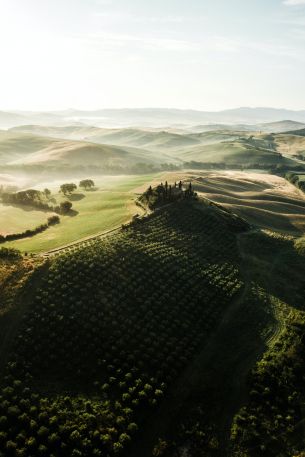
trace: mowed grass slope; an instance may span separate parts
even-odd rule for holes
[[[83,166],[121,165],[119,166],[141,163],[157,163],[164,159],[159,156],[152,155],[147,151],[126,147],[120,147],[108,145],[103,145],[80,141],[64,140],[55,139],[46,147],[9,163],[13,165],[23,165],[21,164],[32,165],[43,164],[44,166],[55,165]]]
[[[50,250],[72,242],[113,228],[130,220],[133,214],[139,212],[139,208],[134,203],[135,196],[134,189],[152,180],[153,176],[149,175],[144,175],[140,176],[133,176],[115,177],[96,180],[97,191],[78,191],[70,197],[73,204],[73,210],[78,213],[73,216],[60,216],[61,220],[60,224],[51,227],[43,233],[34,236],[30,238],[5,243],[4,246],[9,247],[14,247],[24,252],[30,252],[37,253]],[[66,198],[59,194],[52,194],[58,202]],[[11,208],[15,213],[15,218],[18,218],[21,210],[17,208]],[[31,212],[29,212],[25,222],[32,225]],[[45,213],[41,212],[41,216],[45,218]],[[7,231],[10,225],[4,226]]]
[[[49,146],[51,142],[49,138],[37,136],[25,133],[16,133],[8,131],[0,131],[0,164],[6,164],[15,160],[24,159],[28,155],[32,153],[43,149]]]
[[[287,143],[292,151],[301,149],[305,138],[294,135],[282,135],[242,131],[236,125],[236,130],[219,129],[219,130],[196,132],[175,132],[168,130],[161,130],[134,128],[107,129],[94,127],[74,126],[58,127],[23,126],[11,131],[10,135],[27,135],[27,140],[38,135],[45,135],[44,140],[49,141],[49,145],[30,154],[25,157],[17,157],[14,163],[32,165],[38,164],[45,167],[49,164],[56,165],[84,166],[90,164],[111,166],[136,164],[140,162],[150,164],[173,163],[180,164],[184,161],[219,163],[246,165],[258,163],[265,165],[292,164],[288,157],[284,158],[279,154],[287,152]],[[26,132],[21,134],[22,129]]]
[[[54,138],[46,136],[39,136],[36,134],[9,131],[7,132],[0,132],[0,164],[9,166],[11,171],[15,167],[19,170],[25,164],[28,170],[32,167],[38,167],[48,169],[51,167],[60,169],[62,167],[69,168],[73,167],[77,168],[92,167],[96,166],[101,167],[118,167],[122,168],[127,167],[134,166],[138,164],[157,164],[168,162],[170,158],[163,152],[156,152],[153,154],[149,151],[141,147],[131,147],[127,144],[123,145],[99,144],[93,142],[60,138]]]
[[[25,206],[21,207],[7,205],[0,203],[0,234],[4,235],[23,232],[28,229],[33,229],[38,226],[47,222],[47,218],[53,214],[52,212],[42,211],[29,207]]]
[[[301,135],[288,133],[290,134],[279,134],[275,136],[275,141],[278,151],[288,156],[291,155],[295,155],[300,154],[305,156],[305,137]]]
[[[166,179],[179,181],[181,179],[186,183],[191,181],[195,190],[200,194],[219,204],[247,220],[252,225],[267,229],[285,233],[294,236],[298,236],[305,233],[305,195],[293,185],[283,178],[266,173],[245,172],[233,171],[198,171],[194,172],[178,173],[167,174]]]
[[[178,171],[163,173],[161,180],[171,182],[182,180],[186,187],[190,181],[197,192],[212,201],[220,204],[225,208],[245,219],[254,226],[294,236],[299,236],[305,233],[305,194],[292,184],[282,177],[257,171],[202,171],[195,170],[182,172]],[[136,192],[145,192],[145,186],[140,186]],[[298,174],[300,181],[305,180],[305,175]],[[305,236],[302,243],[305,249]],[[158,184],[155,179],[153,185]]]
[[[258,144],[252,140],[242,139],[241,140],[229,141],[220,141],[210,144],[196,146],[179,152],[178,156],[185,161],[190,161],[216,163],[224,162],[228,165],[233,165],[237,164],[241,165],[252,164],[259,164],[272,165],[285,163],[286,159],[281,158],[276,150],[268,149],[264,142]]]

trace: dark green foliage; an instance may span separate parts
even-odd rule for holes
[[[3,203],[19,205],[31,206],[41,210],[53,210],[53,207],[48,204],[45,200],[46,194],[43,192],[33,189],[28,189],[28,190],[16,192],[17,193],[3,193],[1,195]]]
[[[44,191],[43,191],[46,197],[49,198],[51,194],[51,191],[47,188],[45,188]]]
[[[60,219],[59,216],[55,215],[54,216],[50,216],[48,219],[48,221],[47,221],[49,226],[51,225],[55,225],[59,223],[60,223]]]
[[[8,444],[11,453],[25,448],[25,455],[72,456],[115,455],[126,450],[128,456],[131,440],[142,422],[167,394],[168,390],[187,365],[205,345],[231,299],[240,289],[236,234],[241,228],[216,209],[183,199],[128,227],[119,234],[102,241],[88,243],[88,247],[73,250],[53,262],[30,310],[24,319],[4,382],[0,400],[0,418],[5,436],[0,439],[0,450],[5,456]]]
[[[139,202],[144,205],[149,207],[150,209],[154,209],[163,205],[171,203],[176,202],[183,199],[196,199],[197,195],[193,190],[190,182],[186,187],[184,191],[181,180],[177,188],[176,184],[170,186],[166,180],[165,185],[162,183],[154,188],[150,187],[142,195],[139,199]]]
[[[249,388],[250,400],[248,405],[242,409],[236,417],[232,427],[231,437],[236,456],[254,457],[263,455],[274,456],[292,456],[302,440],[296,439],[302,431],[303,413],[303,406],[305,399],[305,389],[304,385],[305,373],[305,317],[303,312],[301,317],[291,320],[272,350],[268,352],[252,371],[249,382]]]
[[[59,211],[61,214],[65,214],[69,212],[72,208],[72,203],[70,201],[66,200],[66,201],[60,203]]]
[[[74,190],[78,189],[77,188],[76,184],[72,183],[65,183],[60,186],[60,190],[64,195],[69,194],[71,194]]]
[[[29,237],[33,236],[46,230],[51,226],[60,223],[60,218],[56,215],[52,216],[50,216],[45,224],[42,224],[33,229],[28,229],[23,232],[10,234],[6,235],[7,236],[0,235],[0,243],[2,243],[6,241],[10,241]]]
[[[304,192],[305,192],[305,185],[304,174],[300,174],[293,172],[289,172],[285,174],[285,177],[286,179],[297,187]],[[304,179],[299,179],[302,178]]]
[[[95,185],[93,180],[89,179],[84,179],[86,180],[81,180],[79,184],[79,187],[81,187],[85,189],[86,190],[93,188],[94,186]]]
[[[0,258],[3,259],[13,259],[13,260],[22,258],[22,256],[19,250],[12,248],[7,248],[3,247],[1,248],[0,249]],[[1,430],[1,426],[0,428]]]

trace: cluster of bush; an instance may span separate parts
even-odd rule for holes
[[[300,457],[305,455],[300,451],[304,450],[304,434],[303,429],[305,392],[304,388],[305,368],[305,325],[304,314],[299,313],[286,326],[278,340],[257,364],[249,376],[249,403],[241,409],[235,417],[231,431],[231,440],[235,455],[239,457],[243,456],[254,457],[265,455],[269,457],[288,456]]]
[[[53,207],[48,204],[45,200],[45,193],[35,189],[29,189],[13,193],[7,192],[2,193],[2,199],[3,203],[15,204],[22,205],[33,206],[39,209],[44,210],[53,210]]]
[[[22,258],[22,256],[19,250],[13,248],[9,248],[4,247],[0,248],[0,259],[9,260],[16,260]]]
[[[2,193],[1,195],[3,203],[30,206],[34,207],[40,210],[47,211],[51,211],[55,212],[59,214],[65,214],[69,212],[72,208],[72,204],[70,201],[66,201],[62,202],[58,205],[50,205],[46,199],[50,196],[51,192],[46,188],[43,192],[38,190],[32,189],[21,191],[13,193]]]
[[[187,199],[193,199],[197,197],[197,193],[193,191],[193,188],[191,182],[183,189],[182,180],[178,183],[176,182],[172,185],[166,181],[164,185],[163,182],[154,188],[150,187],[143,193],[139,199],[139,203],[149,207],[151,210],[159,206],[180,200]]]
[[[59,223],[60,219],[58,215],[54,215],[49,217],[46,223],[38,226],[33,229],[28,229],[23,232],[4,235],[0,235],[0,243],[3,243],[7,241],[11,241],[29,237],[33,236],[46,230],[51,226]]]

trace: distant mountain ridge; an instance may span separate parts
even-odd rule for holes
[[[295,122],[305,123],[305,109],[297,111],[293,110],[264,107],[250,108],[252,107],[242,107],[240,108],[230,109],[219,111],[203,111],[187,109],[155,108],[134,108],[112,109],[84,110],[72,109],[59,111],[43,112],[36,112],[20,111],[10,112],[0,111],[0,128],[7,128],[25,124],[56,125],[63,125],[80,124],[110,127],[160,127],[173,126],[178,127],[202,124],[251,124],[249,125],[282,121],[288,119]]]

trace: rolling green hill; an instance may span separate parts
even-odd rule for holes
[[[281,120],[283,121],[274,122],[259,124],[257,126],[258,129],[264,132],[282,133],[288,130],[294,130],[298,129],[303,128],[305,124],[300,122],[288,120]]]
[[[13,133],[9,131],[0,131],[0,164],[6,164],[12,161],[25,158],[30,154],[41,150],[49,146],[52,141],[48,138],[44,137],[40,137],[29,134],[23,133]]]
[[[285,162],[276,151],[265,148],[265,142],[262,144],[254,140],[242,139],[241,140],[231,141],[223,141],[211,144],[192,147],[188,151],[182,150],[178,156],[185,161],[210,162],[224,162],[227,164],[252,164],[259,163],[268,165],[272,165]]]
[[[13,165],[22,164],[30,165],[43,164],[46,166],[57,164],[58,165],[83,166],[88,164],[92,166],[115,165],[123,166],[125,164],[134,164],[139,162],[154,163],[160,163],[161,159],[165,160],[164,156],[152,156],[149,151],[142,150],[134,148],[105,145],[98,145],[93,143],[70,141],[61,141],[57,140],[50,142],[49,146],[43,149],[33,153],[24,158],[21,158],[9,163]]]
[[[134,148],[126,146],[122,146],[102,145],[90,142],[71,140],[66,140],[55,138],[38,136],[30,133],[18,133],[10,131],[8,132],[0,132],[0,160],[3,165],[9,165],[13,170],[14,166],[20,170],[21,166],[26,166],[28,171],[32,168],[38,167],[43,168],[57,168],[59,172],[63,168],[76,169],[80,167],[92,167],[120,169],[123,170],[140,163],[150,165],[168,162],[176,163],[180,161],[170,157],[166,153],[158,152],[153,153],[142,148]]]
[[[57,138],[77,140],[83,140],[91,135],[96,135],[99,131],[103,131],[103,129],[96,127],[84,125],[80,124],[80,125],[55,126],[45,125],[37,125],[22,125],[15,127],[11,128],[9,131],[13,133],[28,133],[40,136],[44,136],[53,138]]]
[[[259,165],[265,167],[281,165],[289,166],[300,165],[295,162],[297,154],[301,154],[305,151],[304,136],[278,133],[258,132],[246,132],[242,130],[217,130],[198,132],[184,132],[176,133],[170,130],[120,128],[122,129],[104,129],[95,127],[76,125],[61,127],[48,127],[29,125],[12,129],[8,132],[0,133],[0,148],[2,142],[2,162],[9,159],[9,165],[18,168],[26,166],[28,170],[51,168],[58,171],[78,169],[86,167],[98,167],[100,171],[113,172],[135,171],[134,167],[140,163],[144,165],[144,169],[138,170],[145,173],[152,170],[153,166],[159,168],[165,163],[173,165],[183,166],[183,162],[215,163],[228,165],[249,166]],[[276,124],[278,130],[293,124],[290,120],[268,125],[267,130]],[[5,170],[10,173],[11,169]]]
[[[285,134],[290,135],[303,136],[301,137],[305,136],[305,128],[303,128],[301,129],[295,130],[284,132]]]
[[[190,456],[225,457],[259,457],[264,450],[269,456],[292,455],[304,445],[297,428],[304,415],[301,406],[305,398],[302,380],[305,375],[304,365],[305,317],[303,300],[304,282],[304,263],[290,238],[250,229],[244,221],[206,200],[182,199],[133,222],[118,233],[100,241],[89,241],[86,246],[73,248],[41,265],[1,260],[1,266],[25,272],[24,283],[15,288],[14,276],[0,274],[1,290],[6,298],[0,308],[0,354],[1,412],[0,451],[4,455],[85,456],[116,455],[142,457],[179,455],[186,448]]]
[[[12,427],[11,413],[21,415],[25,412],[24,420],[35,421],[37,425],[36,432],[25,432],[24,440],[20,445],[30,452],[31,446],[48,446],[55,454],[74,455],[77,450],[86,456],[108,454],[130,449],[130,443],[137,431],[142,431],[142,419],[150,417],[189,362],[208,342],[223,314],[242,286],[238,269],[236,234],[245,227],[230,218],[226,213],[208,206],[182,201],[161,211],[128,228],[105,242],[95,242],[85,249],[78,250],[53,261],[42,279],[40,287],[28,304],[28,310],[16,338],[8,369],[12,376],[3,386],[3,396],[15,392],[1,407],[1,413],[8,417],[4,425],[6,441],[17,443],[23,427],[18,420]],[[8,448],[1,440],[0,450]],[[51,410],[54,420],[49,423]],[[23,410],[26,403],[30,409]]]
[[[305,157],[305,137],[302,135],[296,134],[292,133],[282,134],[275,135],[275,143],[278,151],[287,156],[296,156],[300,155]]]
[[[37,126],[22,126],[11,129],[11,131],[20,132],[34,133],[39,135],[70,139],[85,140],[100,144],[106,144],[140,148],[151,150],[162,150],[164,151],[200,143],[200,140],[187,134],[179,134],[169,131],[165,131],[149,129],[133,129],[129,128],[113,129],[108,129],[86,126],[75,126],[59,127]]]

